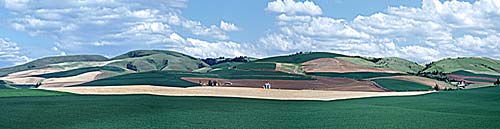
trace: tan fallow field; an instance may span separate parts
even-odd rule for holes
[[[141,85],[131,85],[127,86],[104,86],[76,87],[42,88],[48,90],[66,92],[81,94],[104,95],[114,95],[137,94],[145,94],[169,96],[204,96],[225,97],[248,98],[282,100],[312,100],[327,101],[360,98],[372,97],[391,96],[411,96],[432,93],[432,91],[404,92],[372,92],[350,91],[331,91],[309,90],[290,90],[268,89],[255,88],[235,87],[192,87],[186,88],[172,87]]]

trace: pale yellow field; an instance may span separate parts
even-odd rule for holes
[[[89,87],[75,87],[53,88],[43,88],[43,89],[56,91],[69,92],[79,94],[87,94],[110,95],[135,94],[146,94],[170,96],[207,96],[226,97],[249,98],[263,99],[286,100],[317,100],[326,101],[359,98],[373,97],[388,96],[409,96],[433,93],[429,91],[409,92],[368,92],[346,91],[329,91],[307,90],[282,90],[274,89],[268,90],[257,88],[226,87],[192,87],[188,88],[166,87],[143,85],[131,85],[129,86],[111,86]]]

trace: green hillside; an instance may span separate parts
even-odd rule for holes
[[[245,63],[234,66],[237,69],[248,70],[252,70],[269,71],[274,71],[276,67],[276,65],[275,63],[263,62],[248,62],[250,63]]]
[[[6,81],[2,80],[0,80],[0,89],[11,89],[12,88]]]
[[[351,62],[351,63],[368,67],[376,68],[380,68],[394,70],[409,73],[417,73],[422,70],[425,67],[417,63],[404,59],[396,57],[379,58],[365,57],[361,57],[355,56],[353,57],[337,57],[337,59],[339,59]]]
[[[378,68],[383,68],[400,71],[408,73],[417,73],[425,68],[424,67],[424,66],[417,64],[419,63],[414,62],[404,59],[396,57],[390,57],[386,58],[382,58],[376,62]]]
[[[100,67],[88,67],[75,69],[59,72],[43,74],[39,75],[35,75],[35,77],[50,78],[56,78],[65,77],[76,76],[84,73],[98,71],[103,71],[120,72],[124,72],[125,70],[121,68],[117,67],[109,66],[102,66]]]
[[[255,62],[270,62],[289,63],[303,63],[312,60],[322,58],[327,58],[344,57],[345,55],[338,54],[325,52],[308,52],[304,53],[298,53],[290,55],[282,56],[278,56],[261,59],[256,60]]]
[[[490,59],[492,58],[476,57],[462,57],[458,58],[450,58],[437,61],[427,65],[425,69],[421,72],[437,72],[450,73],[462,70],[477,73],[498,74],[500,74],[500,60]]]
[[[118,60],[107,65],[110,66],[114,66],[129,70],[138,72],[157,71],[173,70],[190,71],[200,68],[209,66],[203,62],[199,59],[180,53],[171,51],[157,50],[135,50],[137,51],[132,51],[116,57],[112,58],[112,60]]]
[[[22,71],[40,68],[43,68],[50,64],[54,64],[66,62],[76,62],[95,61],[105,61],[109,60],[106,57],[98,55],[73,55],[69,56],[63,56],[47,57],[39,59],[29,62],[28,63],[12,67],[4,68],[0,69],[0,76],[4,76],[8,74]]]

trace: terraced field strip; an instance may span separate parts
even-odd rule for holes
[[[380,77],[395,76],[404,75],[406,74],[396,73],[392,73],[374,72],[354,72],[344,73],[326,72],[314,72],[312,73],[306,73],[308,74],[318,76],[332,77],[343,78],[361,79],[366,79],[371,78]]]
[[[394,91],[427,91],[431,89],[432,89],[432,87],[420,83],[408,81],[396,79],[375,79],[371,81],[373,81],[385,88]]]
[[[257,88],[224,87],[191,87],[187,88],[169,87],[163,87],[143,85],[132,85],[130,86],[121,86],[77,87],[55,88],[44,88],[47,90],[59,91],[80,94],[88,94],[111,95],[138,94],[146,94],[170,96],[208,96],[225,97],[248,98],[264,99],[287,100],[317,100],[326,101],[359,98],[373,97],[388,96],[409,96],[427,94],[432,92],[367,92],[345,91],[328,91],[306,90],[282,90],[272,89],[268,90]]]

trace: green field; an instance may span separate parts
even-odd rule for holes
[[[461,71],[456,71],[449,74],[454,74],[466,76],[475,76],[479,77],[494,78],[500,78],[500,76],[498,75],[482,74],[478,74],[466,71],[460,70]]]
[[[283,72],[273,71],[266,71],[248,70],[228,69],[220,69],[222,70],[218,70],[209,72],[211,74],[216,74],[218,78],[233,79],[258,79],[277,80],[314,80],[314,78],[297,74],[291,74]]]
[[[249,70],[259,70],[270,71],[274,71],[276,69],[276,65],[275,63],[259,62],[255,63],[257,62],[248,62],[250,63],[245,63],[234,66],[234,67],[238,69]]]
[[[102,79],[89,82],[82,84],[78,85],[81,86],[107,86],[130,85],[146,85],[167,86],[188,87],[200,85],[195,83],[194,83],[180,79],[182,77],[198,77],[203,75],[201,74],[195,73],[177,72],[155,71],[151,71],[153,72],[148,72],[134,73],[116,76]]]
[[[318,76],[333,77],[347,78],[358,79],[365,79],[377,77],[395,76],[401,75],[405,75],[406,74],[396,73],[387,73],[369,72],[360,72],[342,73],[324,72],[317,72],[313,73],[308,73],[306,74]]]
[[[54,78],[67,77],[76,76],[85,73],[89,72],[100,71],[104,71],[120,72],[124,72],[125,70],[121,68],[112,66],[102,66],[100,67],[90,67],[80,68],[66,71],[51,73],[43,74],[34,76],[37,77],[50,78]]]
[[[221,69],[223,70],[218,70],[207,73],[186,72],[180,71],[154,71],[148,72],[134,73],[116,76],[111,77],[93,81],[79,85],[82,86],[106,86],[129,85],[146,85],[167,86],[188,87],[200,85],[196,83],[192,83],[188,81],[182,80],[181,77],[190,77],[213,78],[236,79],[257,79],[280,80],[314,80],[313,78],[301,75],[291,74],[285,73],[283,72],[265,71],[243,70],[229,69]]]
[[[393,79],[375,79],[371,81],[373,81],[380,85],[381,86],[392,91],[425,91],[434,88],[423,84],[409,81]]]
[[[5,129],[30,129],[34,128],[41,129],[112,129],[133,128],[150,129],[173,128],[274,128],[278,129],[301,128],[332,128],[355,129],[387,129],[391,128],[418,129],[491,129],[500,127],[500,87],[457,91],[442,92],[419,96],[370,98],[324,102],[320,101],[284,101],[228,98],[206,97],[172,97],[145,95],[99,96],[57,96],[35,97],[14,97],[0,98],[0,113],[0,128]]]
[[[69,95],[73,95],[69,93],[58,92],[42,90],[28,89],[0,89],[0,97],[14,97],[39,96],[54,96]],[[1,125],[0,127],[2,127]]]

